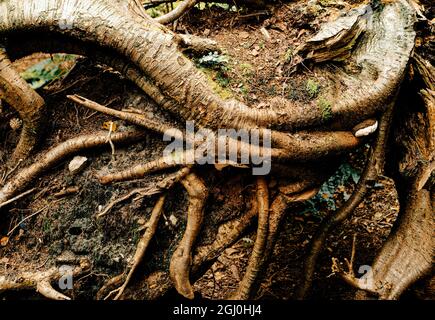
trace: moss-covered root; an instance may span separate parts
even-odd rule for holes
[[[63,276],[70,276],[74,277],[83,274],[89,270],[90,264],[88,261],[84,260],[79,263],[81,264],[70,271],[66,272],[60,268],[56,267],[53,267],[45,271],[31,271],[21,272],[15,275],[0,275],[0,292],[12,290],[35,290],[47,298],[54,300],[70,300],[69,297],[55,290],[51,283],[57,280],[60,281]]]
[[[0,99],[3,99],[18,112],[23,122],[23,126],[19,142],[13,154],[9,163],[13,163],[28,156],[35,146],[40,135],[41,116],[45,103],[41,96],[32,89],[20,76],[13,66],[4,49],[0,46]]]
[[[208,193],[207,189],[203,181],[194,173],[190,173],[182,182],[183,185],[188,193],[189,199],[186,228],[183,237],[175,251],[171,259],[169,271],[170,271],[170,276],[178,293],[187,298],[192,299],[194,298],[194,292],[190,280],[190,270],[192,262],[192,248],[200,229],[203,218],[203,213]]]

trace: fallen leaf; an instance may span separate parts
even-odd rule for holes
[[[7,236],[4,237],[0,239],[0,244],[1,246],[5,246],[7,245],[9,241],[9,237],[5,237]]]

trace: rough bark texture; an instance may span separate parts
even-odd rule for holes
[[[12,58],[39,50],[55,52],[61,44],[65,51],[84,55],[112,66],[136,84],[162,108],[181,120],[194,120],[199,127],[244,129],[273,128],[271,158],[283,164],[274,164],[275,173],[294,178],[292,182],[279,187],[269,211],[269,193],[264,179],[259,180],[257,201],[242,218],[222,225],[213,244],[198,248],[196,256],[192,254],[201,227],[208,190],[202,179],[189,170],[180,179],[189,197],[185,232],[172,257],[168,274],[153,274],[163,279],[161,289],[150,293],[149,297],[157,296],[169,288],[171,281],[179,293],[191,300],[194,296],[190,278],[237,239],[259,210],[257,241],[237,298],[248,298],[273,248],[285,210],[293,203],[306,200],[314,195],[328,170],[319,170],[319,161],[329,160],[334,168],[336,156],[356,148],[364,139],[355,136],[355,127],[383,113],[377,142],[359,186],[347,205],[328,221],[313,242],[314,254],[308,262],[306,291],[310,284],[316,258],[329,229],[346,218],[362,199],[383,168],[385,145],[393,109],[388,109],[403,79],[414,44],[415,11],[407,0],[399,0],[383,4],[376,1],[357,8],[333,22],[324,25],[320,32],[298,50],[299,61],[318,63],[313,70],[333,78],[327,97],[332,102],[328,107],[317,104],[295,104],[283,98],[274,98],[259,107],[246,105],[239,101],[223,99],[210,88],[206,77],[182,52],[187,45],[202,50],[215,45],[196,38],[177,35],[157,22],[169,22],[179,17],[198,1],[186,0],[174,11],[156,21],[147,16],[139,1],[80,0],[0,0],[0,38],[6,50],[0,48],[0,97],[17,110],[24,121],[23,135],[13,157],[19,158],[28,154],[38,139],[38,128],[44,105],[42,98],[23,81],[12,67],[6,51]],[[434,105],[433,70],[425,61],[416,59],[416,67],[427,87],[421,93],[425,107],[422,112],[405,109],[405,124],[394,134],[401,142],[399,154],[403,157],[394,172],[401,199],[401,217],[397,227],[373,264],[374,282],[369,286],[359,287],[388,299],[398,298],[407,287],[431,269],[434,245],[433,230],[434,195],[433,190],[434,146]],[[38,162],[21,171],[3,187],[0,193],[0,204],[10,198],[42,172],[61,159],[80,150],[109,143],[105,134],[72,139],[51,150]],[[79,96],[69,96],[73,101],[92,109],[127,121],[161,134],[174,126],[170,123],[160,123],[129,113],[108,108]],[[143,177],[157,169],[167,169],[174,166],[163,158],[103,177],[99,181],[105,183]],[[31,274],[28,287],[35,287],[48,297],[61,298],[42,280]],[[144,135],[140,132],[112,134],[113,142],[139,139]],[[0,290],[21,287],[0,276]],[[238,142],[238,150],[254,149],[258,147]],[[46,278],[55,277],[50,269]],[[334,72],[330,71],[332,61],[335,66]],[[121,279],[117,277],[107,288]],[[20,36],[19,43],[12,38]]]
[[[128,16],[118,8],[103,0],[87,2],[72,0],[55,1],[53,0],[22,2],[10,0],[0,3],[0,33],[7,34],[12,32],[33,30],[59,33],[90,42],[97,43],[122,55],[138,67],[143,74],[151,78],[156,86],[167,96],[176,102],[176,107],[168,106],[168,110],[186,120],[195,120],[199,125],[211,128],[222,127],[243,128],[259,126],[280,128],[293,130],[333,121],[340,127],[349,127],[383,109],[386,100],[391,97],[402,78],[413,43],[415,34],[413,30],[414,16],[412,7],[404,0],[386,4],[384,8],[373,8],[373,14],[367,14],[368,21],[365,32],[355,53],[355,63],[360,66],[362,71],[349,77],[348,88],[331,107],[331,116],[326,119],[324,110],[316,105],[306,108],[297,107],[282,99],[275,99],[269,102],[269,108],[265,109],[250,108],[240,102],[232,100],[223,100],[208,87],[205,76],[178,50],[179,38],[149,18],[132,15]],[[387,24],[380,22],[386,19],[392,22]],[[378,59],[381,56],[389,59]]]

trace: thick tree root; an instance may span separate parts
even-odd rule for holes
[[[52,149],[42,156],[43,157],[30,166],[23,169],[12,179],[6,183],[0,191],[0,204],[8,200],[25,187],[33,182],[32,181],[43,172],[49,169],[54,165],[69,156],[83,150],[93,148],[107,144],[107,132],[102,132],[89,135],[86,135],[70,139],[60,144]],[[127,131],[125,132],[113,133],[111,137],[112,142],[117,143],[136,141],[145,138],[145,133],[141,131]]]
[[[348,283],[357,288],[374,294],[380,299],[398,299],[400,296],[409,286],[432,270],[435,244],[434,235],[435,226],[433,213],[435,209],[431,202],[431,196],[429,191],[424,189],[419,191],[415,191],[409,196],[403,209],[400,213],[400,218],[399,225],[390,236],[376,258],[371,269],[366,275],[360,278],[356,278],[352,269],[353,265],[352,260],[348,264],[348,271],[343,271],[336,260],[334,263],[335,271]],[[359,299],[365,299],[369,297],[360,291],[356,297]]]
[[[0,45],[0,99],[3,99],[18,112],[23,122],[23,126],[19,142],[8,164],[14,164],[18,161],[27,157],[33,149],[38,141],[42,114],[45,103],[43,99],[25,82],[14,68],[5,51]]]
[[[169,269],[171,278],[177,291],[186,298],[193,299],[194,297],[194,292],[189,279],[192,260],[192,248],[201,227],[203,216],[203,212],[207,196],[207,189],[201,179],[191,172],[182,182],[189,196],[189,201],[187,217],[187,223],[185,232],[178,246],[172,256]]]
[[[125,289],[129,283],[134,273],[141,262],[142,261],[148,246],[157,229],[159,219],[163,211],[163,207],[165,199],[165,195],[159,196],[159,198],[151,213],[150,219],[147,223],[147,228],[144,234],[140,240],[137,246],[135,254],[130,264],[130,269],[124,282],[121,287],[111,292],[107,295],[105,299],[107,299],[113,294],[117,293],[113,300],[118,300],[123,294]],[[116,276],[115,279],[119,279]]]
[[[297,295],[301,299],[305,298],[311,287],[317,259],[320,253],[329,231],[335,226],[348,218],[363,199],[370,189],[369,185],[374,182],[383,171],[384,166],[385,148],[392,117],[393,103],[382,117],[380,121],[380,125],[378,135],[374,146],[368,160],[364,171],[352,195],[349,199],[338,211],[328,218],[322,223],[311,244],[311,250],[305,262],[304,279],[300,290]]]
[[[257,197],[259,212],[257,235],[252,254],[250,257],[245,274],[236,292],[232,295],[230,299],[239,300],[251,299],[255,289],[258,284],[258,280],[265,270],[265,266],[273,251],[280,226],[287,209],[292,204],[305,201],[311,198],[317,193],[318,189],[306,184],[301,181],[288,184],[280,188],[280,192],[274,200],[269,209],[269,204],[267,186],[263,181],[259,181],[257,189]],[[308,186],[312,188],[306,188]]]
[[[45,271],[22,272],[15,276],[7,275],[9,276],[0,275],[0,292],[12,290],[33,289],[40,293],[48,299],[59,300],[70,300],[70,298],[54,289],[51,283],[54,281],[58,280],[64,275],[61,270],[61,268],[53,267]],[[68,276],[78,276],[88,271],[90,267],[89,261],[81,261],[80,266],[76,266]]]
[[[274,99],[269,102],[269,108],[259,109],[250,108],[239,101],[222,99],[210,89],[204,76],[179,50],[180,38],[148,17],[132,13],[115,6],[106,0],[94,0],[86,3],[76,0],[46,1],[41,5],[35,0],[20,4],[8,0],[0,3],[0,32],[5,34],[17,31],[51,31],[78,39],[84,39],[115,51],[138,67],[143,76],[147,75],[164,95],[177,103],[163,106],[172,113],[185,120],[193,120],[202,127],[213,128],[241,128],[268,127],[292,130],[317,126],[333,121],[338,127],[347,128],[383,110],[385,103],[394,93],[403,76],[414,41],[415,33],[413,29],[414,11],[406,0],[400,0],[377,7],[368,7],[375,13],[366,18],[370,20],[355,53],[357,64],[362,66],[365,71],[351,76],[343,74],[343,78],[350,79],[347,92],[342,92],[340,99],[331,106],[330,117],[325,117],[325,110],[318,106],[296,106],[291,102],[280,99]],[[70,28],[61,28],[59,23],[64,17],[65,6],[72,8],[68,18],[73,22]],[[23,6],[34,9],[27,12]],[[390,23],[382,23],[386,19]]]

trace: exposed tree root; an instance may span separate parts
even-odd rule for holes
[[[5,51],[0,45],[0,99],[3,99],[18,112],[23,122],[23,126],[19,142],[8,164],[14,164],[21,159],[25,159],[33,149],[38,139],[39,128],[41,124],[42,109],[45,104],[44,100],[24,81],[12,65]]]
[[[302,285],[298,295],[300,299],[305,298],[311,286],[316,265],[317,258],[321,251],[329,231],[335,226],[348,218],[353,211],[359,204],[370,189],[369,185],[374,182],[383,171],[384,167],[385,148],[392,117],[393,105],[390,105],[389,109],[382,117],[380,121],[380,125],[377,138],[368,160],[364,171],[352,195],[340,209],[330,217],[326,218],[319,228],[311,244],[311,250],[305,262],[304,277]]]
[[[394,125],[395,130],[390,148],[398,161],[390,164],[389,169],[390,173],[394,178],[399,197],[400,209],[399,215],[391,234],[373,262],[369,276],[356,279],[351,272],[344,276],[346,280],[358,288],[363,289],[374,294],[380,299],[397,299],[413,282],[433,271],[433,263],[435,246],[434,227],[435,197],[434,191],[435,151],[435,102],[434,83],[435,73],[433,67],[417,55],[414,60],[415,70],[419,73],[414,75],[427,87],[420,91],[422,98],[422,104],[417,107],[414,101],[398,100],[398,110]],[[355,297],[367,299],[367,295],[359,291]],[[407,95],[406,91],[401,95]]]
[[[237,148],[238,154],[242,154],[247,156],[256,155],[265,155],[270,154],[273,159],[282,160],[311,160],[353,149],[362,141],[349,132],[301,132],[294,136],[275,131],[271,131],[271,141],[279,148],[266,148],[246,143],[230,138],[226,140],[227,148]],[[71,95],[67,97],[77,103],[90,109],[104,113],[132,123],[153,131],[159,133],[173,136],[176,140],[186,140],[186,136],[178,129],[147,118],[143,115],[111,109],[83,97],[76,95]],[[126,177],[131,176],[136,177],[143,174],[138,172],[148,173],[149,165],[145,164],[143,167],[137,166],[134,170],[121,174]],[[216,154],[218,153],[217,146],[216,142],[213,147]],[[201,157],[204,155],[195,153],[194,157]],[[186,155],[181,159],[187,159],[188,155]],[[160,161],[157,166],[162,166]],[[121,178],[125,180],[132,178]],[[191,141],[198,144],[199,142]]]
[[[133,180],[142,178],[149,174],[156,172],[173,168],[181,165],[186,162],[179,161],[171,155],[172,156],[164,156],[155,160],[153,160],[144,164],[137,165],[129,169],[119,172],[100,176],[99,181],[103,184],[109,184],[115,182]]]
[[[257,180],[257,190],[258,212],[258,225],[255,243],[244,275],[235,293],[231,298],[235,300],[245,300],[249,298],[253,284],[259,271],[260,262],[264,255],[264,251],[266,248],[266,244],[268,232],[269,214],[269,193],[266,179],[260,176]]]
[[[108,299],[111,295],[117,293],[113,300],[118,300],[122,295],[125,289],[129,283],[134,273],[141,262],[145,254],[147,248],[149,244],[157,229],[159,219],[163,211],[163,207],[165,199],[165,195],[159,196],[159,198],[151,213],[150,219],[147,223],[147,228],[144,234],[140,240],[137,246],[135,254],[130,264],[130,269],[124,282],[121,287],[117,289],[110,292],[104,299]],[[116,276],[115,279],[119,279]]]
[[[151,187],[137,188],[122,196],[110,202],[101,212],[97,214],[97,219],[105,215],[116,205],[127,200],[136,195],[135,200],[148,196],[154,195],[162,192],[169,189],[174,185],[184,178],[190,171],[190,167],[186,167],[181,169],[175,173],[170,175]]]
[[[203,216],[203,212],[207,196],[207,189],[201,179],[191,172],[182,182],[189,196],[189,200],[186,229],[182,238],[171,259],[169,270],[171,278],[177,291],[186,298],[193,299],[194,297],[194,292],[189,279],[192,260],[192,248],[201,227]]]
[[[155,19],[158,22],[164,24],[170,23],[176,20],[189,11],[192,7],[196,5],[197,2],[200,2],[197,0],[185,0],[180,4],[173,10],[166,14]]]
[[[290,102],[275,98],[269,102],[269,108],[259,109],[250,108],[239,101],[231,100],[223,100],[210,89],[204,76],[179,50],[179,38],[149,17],[129,14],[105,0],[95,0],[84,3],[77,1],[71,4],[70,20],[74,22],[70,28],[60,29],[58,22],[63,20],[65,0],[53,4],[49,1],[40,7],[32,0],[24,5],[33,8],[23,20],[22,15],[24,4],[17,4],[9,0],[1,3],[0,30],[5,33],[24,30],[43,31],[49,30],[76,38],[80,38],[112,49],[129,60],[145,75],[149,77],[163,94],[177,103],[161,107],[169,107],[168,111],[186,120],[193,120],[202,127],[213,128],[237,128],[269,127],[291,130],[311,127],[333,122],[339,127],[347,128],[383,110],[385,103],[394,93],[395,89],[402,79],[414,41],[415,33],[413,29],[414,11],[406,0],[401,0],[381,6],[370,8],[377,13],[368,17],[371,21],[367,25],[355,54],[358,65],[366,66],[368,72],[343,77],[350,80],[347,91],[342,93],[340,99],[331,105],[330,116],[325,117],[325,110],[318,106],[296,106]],[[380,55],[389,59],[379,59]],[[389,24],[381,23],[387,19]]]
[[[435,244],[434,232],[435,228],[433,213],[435,209],[431,203],[431,196],[429,191],[424,189],[419,191],[414,190],[404,204],[404,208],[400,212],[399,225],[390,236],[385,244],[377,256],[372,267],[367,274],[360,278],[356,278],[352,268],[353,265],[352,260],[348,264],[348,271],[343,271],[336,260],[334,263],[335,271],[339,273],[346,282],[357,288],[374,294],[380,299],[398,299],[400,296],[409,286],[432,270]],[[358,293],[357,298],[362,299],[368,297],[362,293]]]
[[[12,179],[6,183],[0,191],[0,205],[12,197],[26,186],[32,183],[33,180],[43,172],[49,169],[54,165],[69,156],[82,150],[93,148],[107,144],[107,132],[102,132],[73,138],[62,143],[52,149],[42,156],[43,157],[30,166],[23,169]],[[139,140],[145,137],[145,133],[141,131],[127,131],[112,134],[111,139],[113,143],[119,143]]]
[[[206,78],[182,52],[186,47],[195,50],[208,50],[216,44],[194,37],[176,35],[157,22],[168,23],[177,19],[196,4],[197,0],[185,0],[173,11],[154,21],[146,14],[139,0],[115,1],[116,5],[107,0],[80,1],[76,0],[29,0],[25,2],[0,1],[0,28],[1,38],[20,32],[52,32],[69,41],[77,39],[67,50],[76,50],[114,65],[154,100],[161,108],[170,112],[180,120],[193,120],[202,128],[228,128],[241,129],[272,128],[272,147],[266,148],[236,141],[237,154],[270,154],[272,159],[283,162],[296,161],[318,161],[353,149],[362,142],[349,130],[363,121],[385,111],[386,104],[393,97],[403,77],[414,42],[415,11],[407,0],[399,0],[381,5],[376,2],[359,7],[349,15],[326,25],[301,51],[305,59],[315,61],[342,60],[352,54],[352,61],[337,69],[335,76],[345,90],[328,107],[317,105],[297,105],[280,97],[267,101],[267,108],[251,108],[239,101],[223,99],[210,88]],[[229,236],[220,234],[212,245],[200,249],[192,262],[192,249],[201,226],[208,190],[200,179],[186,167],[152,190],[159,192],[180,180],[187,190],[189,201],[186,230],[170,261],[169,274],[179,294],[191,299],[194,295],[189,275],[203,262],[212,260],[228,245],[234,242],[253,218],[252,212],[259,211],[257,238],[246,273],[234,298],[249,298],[256,280],[273,248],[280,223],[289,204],[311,198],[317,191],[311,182],[301,181],[282,187],[269,209],[267,186],[263,178],[258,179],[258,204],[244,216],[235,222]],[[426,237],[433,229],[433,219],[427,218],[434,211],[430,199],[432,190],[424,189],[433,169],[433,163],[426,169],[404,208],[404,221],[375,262],[375,285],[363,288],[378,293],[381,298],[395,298],[413,281],[430,268],[433,240]],[[25,124],[14,158],[26,157],[37,141],[44,102],[17,74],[11,67],[5,51],[0,50],[0,96],[19,112]],[[311,254],[306,262],[305,281],[300,291],[303,297],[311,286],[316,260],[330,229],[348,217],[369,190],[369,186],[383,170],[384,152],[392,111],[391,107],[382,117],[378,137],[363,174],[353,195],[339,211],[323,223],[313,242]],[[110,143],[141,139],[144,132],[112,133],[108,141],[106,133],[80,137],[65,142],[45,154],[40,161],[22,170],[0,190],[0,207],[41,173],[55,163],[77,151]],[[152,172],[185,165],[185,159],[198,157],[195,151],[189,150],[180,154],[168,156],[119,172],[99,177],[102,184],[140,178]],[[180,141],[186,138],[171,127],[130,112],[113,110],[77,95],[68,98],[84,106],[119,118],[159,133],[173,132]],[[163,195],[152,212],[149,227],[140,241],[127,278],[117,292],[116,300],[121,296],[156,230],[164,199]],[[67,299],[49,285],[56,271],[51,269],[42,278],[30,273],[22,276],[27,287],[36,287],[42,294],[55,299]],[[101,215],[106,213],[115,205],[137,194],[149,195],[152,189],[137,189],[109,204]],[[17,283],[0,276],[0,289],[19,288]],[[64,29],[62,22],[67,7],[71,9],[69,13],[70,26]],[[100,291],[124,280],[118,276],[109,281]],[[346,72],[353,63],[357,66],[358,72]],[[430,100],[431,90],[421,94]],[[85,47],[82,40],[93,45]],[[347,280],[354,283],[351,273]],[[327,73],[323,65],[318,68]],[[405,249],[399,246],[405,242]]]
[[[236,219],[227,222],[221,225],[218,229],[215,240],[210,244],[201,246],[196,248],[192,261],[191,273],[195,280],[209,267],[209,265],[219,257],[225,249],[237,242],[245,231],[253,222],[257,214],[257,202],[252,200],[248,202],[247,211]],[[144,281],[147,288],[154,288],[158,282],[157,290],[150,290],[147,292],[146,299],[157,299],[166,293],[169,289],[173,287],[174,283],[166,273],[162,271],[158,271],[149,275]],[[99,291],[97,295],[97,299],[104,297],[111,288],[121,285],[126,274],[123,274],[113,278],[104,285]],[[131,298],[135,292],[130,292],[128,288],[123,297]]]
[[[246,212],[240,217],[225,223],[219,226],[215,241],[210,244],[196,248],[196,254],[194,255],[192,267],[192,273],[196,273],[202,265],[212,262],[220,256],[225,249],[234,244],[251,224],[253,223],[254,219],[258,214],[258,204],[256,199],[250,201]]]
[[[54,289],[51,283],[64,275],[59,267],[53,267],[45,271],[32,271],[34,272],[26,271],[14,276],[8,275],[0,275],[0,292],[12,290],[33,289],[40,293],[48,299],[59,300],[70,300],[70,298]],[[85,261],[81,261],[80,266],[76,266],[72,271],[71,276],[77,276],[84,273],[89,270],[89,262]]]
[[[179,136],[178,133],[179,131],[171,127],[165,125],[157,121],[148,118],[143,115],[135,114],[130,112],[120,111],[106,107],[86,98],[82,97],[78,95],[68,95],[67,98],[89,109],[107,114],[129,122],[133,124],[138,125],[146,129],[153,131],[157,133],[165,134],[165,133],[174,135],[176,139],[183,140],[183,136]]]
[[[274,200],[269,209],[268,201],[267,185],[260,181],[257,192],[259,213],[257,236],[252,255],[251,254],[245,274],[237,290],[230,299],[239,300],[244,300],[252,298],[259,278],[265,270],[265,266],[274,248],[279,229],[287,208],[293,203],[306,201],[312,197],[317,193],[318,188],[305,188],[309,185],[302,182],[296,182],[288,184],[280,188],[280,192]]]

